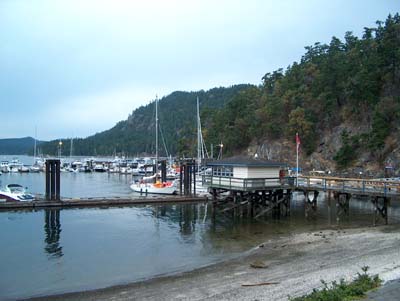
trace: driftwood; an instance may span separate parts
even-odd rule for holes
[[[249,284],[242,284],[243,287],[251,287],[256,286],[271,285],[275,285],[280,283],[278,282],[261,282],[263,283]]]

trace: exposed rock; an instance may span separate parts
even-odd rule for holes
[[[352,125],[348,124],[342,124],[317,135],[322,138],[319,139],[316,149],[311,155],[306,156],[304,152],[300,149],[299,164],[304,171],[320,170],[333,174],[338,171],[334,157],[342,146],[342,134],[344,130],[351,135],[357,135],[369,132],[369,125],[361,124]],[[360,148],[358,158],[346,172],[347,175],[358,176],[380,177],[389,176],[393,177],[400,173],[400,137],[396,134],[387,138],[384,148],[378,153],[374,154],[370,152],[367,146]],[[284,138],[275,140],[265,140],[258,144],[254,142],[247,148],[247,155],[287,163],[290,168],[296,166],[296,147],[294,138],[292,142]]]

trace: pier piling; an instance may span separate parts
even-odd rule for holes
[[[54,159],[50,159],[45,161],[46,169],[45,176],[46,182],[45,184],[46,200],[51,201],[59,201],[60,199],[60,160]]]

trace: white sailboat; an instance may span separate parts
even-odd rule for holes
[[[164,194],[171,195],[177,193],[177,186],[175,181],[161,182],[158,178],[157,170],[155,176],[156,181],[151,183],[146,183],[143,179],[140,181],[132,183],[130,186],[131,189],[136,192],[150,194]],[[156,127],[156,164],[158,164],[158,107],[158,98],[156,97],[155,105],[156,107],[156,123],[155,121]]]
[[[37,129],[35,126],[35,130],[34,147],[34,152],[33,161],[33,165],[29,167],[29,171],[37,173],[44,170],[45,161],[38,158],[37,153]]]
[[[208,193],[208,187],[204,185],[202,177],[206,170],[202,170],[202,161],[207,158],[209,157],[208,154],[204,141],[202,134],[201,122],[200,117],[199,99],[197,96],[197,104],[196,102],[197,108],[197,173],[196,184],[195,182],[196,188],[196,193],[205,194],[203,193]]]

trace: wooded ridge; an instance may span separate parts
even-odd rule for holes
[[[305,52],[300,61],[292,64],[285,69],[280,69],[264,75],[259,86],[241,85],[195,92],[175,92],[159,100],[160,150],[164,150],[164,143],[170,154],[177,156],[196,156],[196,98],[199,97],[204,140],[208,146],[223,143],[225,156],[243,153],[294,163],[295,134],[299,133],[301,140],[301,154],[304,165],[310,168],[333,169],[343,169],[353,167],[376,170],[388,165],[398,166],[400,162],[399,146],[400,104],[400,15],[396,14],[387,18],[384,22],[378,21],[374,28],[364,28],[362,37],[355,36],[350,32],[346,32],[343,41],[334,36],[328,44],[316,43],[305,48]],[[123,154],[133,156],[154,153],[155,146],[154,131],[154,102],[133,111],[125,121],[120,121],[111,129],[83,139],[74,139],[74,155],[102,155]],[[57,140],[41,145],[43,153],[57,154]],[[69,139],[64,140],[65,149],[69,150]]]

